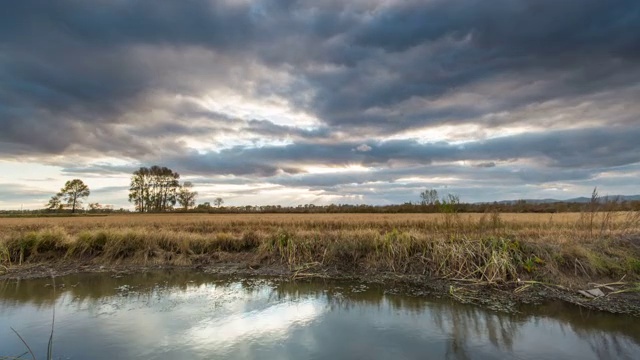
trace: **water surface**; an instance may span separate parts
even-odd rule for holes
[[[348,282],[314,281],[283,282],[266,279],[233,279],[193,272],[171,271],[121,276],[106,274],[73,275],[56,279],[55,294],[51,279],[0,282],[0,356],[21,355],[26,349],[9,327],[15,328],[31,346],[38,358],[44,359],[54,305],[55,310],[54,357],[64,359],[319,359],[507,359],[640,359],[640,322],[635,318],[582,310],[576,307],[555,303],[533,308],[522,308],[519,314],[504,314],[468,305],[426,297],[390,294],[378,286]]]

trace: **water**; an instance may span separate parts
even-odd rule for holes
[[[55,296],[51,279],[0,282],[0,357],[20,355],[27,350],[10,328],[14,327],[30,345],[39,359],[45,359],[53,309],[55,305],[54,359],[425,359],[640,359],[640,322],[635,318],[587,311],[557,303],[522,309],[522,313],[511,315],[444,300],[413,296],[387,294],[377,286],[331,281],[280,282],[266,279],[229,279],[199,273],[174,271],[149,273],[118,277],[108,274],[75,275],[56,279]]]

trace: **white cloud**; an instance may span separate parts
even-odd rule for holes
[[[367,152],[372,150],[372,147],[371,147],[366,144],[360,144],[356,149],[357,151],[362,152]]]

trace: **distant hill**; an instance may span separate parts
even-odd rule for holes
[[[577,197],[563,200],[550,198],[544,199],[532,199],[512,200],[508,200],[498,201],[499,204],[514,204],[518,202],[523,200],[531,204],[535,204],[556,203],[560,202],[571,203],[589,203],[591,199],[590,197]],[[604,202],[610,200],[618,199],[621,201],[640,201],[640,195],[608,195],[606,196],[601,196],[599,201]]]

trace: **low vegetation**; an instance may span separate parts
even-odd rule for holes
[[[204,214],[139,214],[65,218],[0,218],[0,271],[25,264],[58,263],[198,265],[226,261],[242,261],[251,266],[283,266],[295,271],[387,272],[401,274],[423,274],[437,278],[499,283],[530,279],[565,284],[576,281],[614,279],[626,276],[627,280],[640,278],[640,214],[636,212],[595,212],[552,214],[460,214],[452,212],[440,214],[349,214],[345,215],[317,214],[208,215]]]

